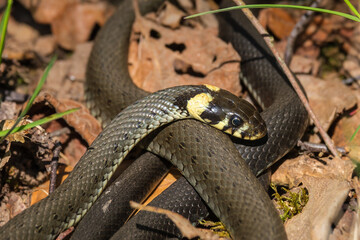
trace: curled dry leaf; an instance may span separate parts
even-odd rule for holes
[[[356,97],[350,89],[343,85],[340,81],[334,80],[324,80],[320,79],[307,75],[299,75],[298,77],[305,89],[309,100],[310,105],[325,130],[328,130],[337,115],[343,113],[343,111],[350,109],[356,105],[357,101]],[[314,135],[310,137],[310,142],[318,143],[320,140],[318,136]]]
[[[54,37],[59,45],[66,49],[71,50],[75,49],[76,45],[88,40],[96,24],[102,26],[108,17],[112,14],[113,10],[110,4],[105,1],[86,2],[78,0],[65,0],[61,1],[53,0],[42,0],[34,1],[22,0],[24,6],[33,12],[33,16],[36,21],[43,24],[50,24]]]
[[[77,131],[90,146],[92,142],[101,131],[101,127],[98,121],[91,115],[86,107],[79,103],[75,101],[71,100],[62,100],[60,101],[50,95],[51,94],[44,93],[39,96],[36,101],[41,101],[45,100],[54,107],[57,112],[63,112],[75,108],[79,108],[79,111],[70,114],[63,117],[65,121]]]
[[[29,130],[26,130],[18,132],[8,135],[6,138],[7,141],[11,142],[15,141],[23,143],[25,142],[25,138],[24,140],[25,135],[29,132]],[[12,128],[16,121],[17,120],[6,120],[3,125],[2,131],[3,130],[8,130]],[[17,126],[22,126],[32,122],[33,121],[31,121],[27,119],[22,119]]]
[[[231,46],[219,40],[215,33],[210,32],[202,27],[198,22],[192,22],[193,28],[182,26],[174,31],[143,18],[138,18],[134,25],[135,32],[142,32],[142,36],[139,41],[133,35],[129,51],[130,73],[135,84],[142,88],[152,92],[165,88],[178,85],[210,83],[209,84],[220,86],[236,94],[240,93],[240,85],[238,79],[240,58]],[[156,38],[150,36],[150,32],[156,32]],[[149,18],[156,19],[155,15],[150,13]]]
[[[350,188],[349,182],[342,179],[318,178],[307,176],[309,177],[304,177],[302,181],[304,185],[308,190],[309,194],[309,200],[307,204],[304,208],[301,214],[298,215],[289,220],[285,225],[285,227],[289,240],[295,239],[300,240],[304,239],[325,240],[329,238],[331,231],[332,224],[336,223],[337,218],[341,214],[340,211],[343,204],[348,195]]]
[[[27,208],[27,201],[26,197],[22,197],[16,193],[15,192],[11,192],[9,198],[7,205],[9,208],[10,214],[10,218],[12,218],[16,216],[16,215],[20,213]]]
[[[295,54],[292,58],[290,65],[290,70],[296,74],[307,74],[316,75],[318,72],[320,64],[320,62],[314,59],[302,56],[296,55]]]
[[[8,135],[6,138],[7,142],[6,149],[4,155],[1,159],[0,164],[0,171],[10,159],[11,157],[11,152],[10,150],[11,144],[14,140],[15,141],[23,143],[25,142],[25,138],[24,140],[25,135],[29,132],[29,130],[26,130],[18,132]],[[7,130],[11,129],[14,124],[15,124],[16,120],[5,120],[2,130]],[[32,122],[31,121],[26,119],[22,119],[18,125],[18,126],[22,126]]]
[[[39,39],[38,37],[35,43],[34,50],[37,53],[42,56],[47,56],[53,53],[55,49],[56,44],[55,39],[52,35],[48,35],[44,36],[40,36]]]
[[[308,190],[309,196],[309,200],[302,212],[291,219],[285,225],[287,234],[289,239],[328,239],[331,232],[331,226],[336,225],[339,215],[341,215],[341,208],[348,195],[350,188],[349,183],[351,180],[354,166],[350,160],[337,158],[331,159],[327,158],[317,159],[311,158],[305,155],[285,161],[275,172],[272,176],[272,183],[283,185],[287,185],[291,188],[302,183],[304,187]]]

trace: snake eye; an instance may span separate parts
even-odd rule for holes
[[[239,118],[239,117],[235,115],[235,117],[234,115],[231,119],[231,123],[234,127],[238,127],[242,125],[243,124],[243,120]]]

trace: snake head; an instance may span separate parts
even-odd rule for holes
[[[189,100],[187,104],[187,108],[189,112],[193,117],[210,125],[222,131],[235,137],[247,140],[256,140],[265,136],[267,132],[265,123],[258,112],[255,107],[245,100],[239,98],[228,91],[209,85],[205,85],[208,91],[196,95]]]

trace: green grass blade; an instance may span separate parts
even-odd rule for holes
[[[25,116],[32,105],[33,102],[38,95],[42,87],[45,82],[49,72],[55,62],[57,57],[55,56],[54,56],[46,68],[32,96],[28,102],[24,110],[25,111],[22,111],[20,115],[17,119],[15,123],[12,127],[12,128],[8,130],[8,134],[5,135],[0,141],[0,143],[12,132],[22,119]]]
[[[20,115],[19,117],[21,118],[25,116],[28,111],[31,107],[33,102],[38,95],[44,84],[46,80],[50,70],[53,66],[57,58],[57,56],[54,56],[50,61],[50,62],[46,68],[32,96],[28,102],[24,110]]]
[[[188,19],[200,16],[211,13],[215,13],[224,12],[228,11],[241,9],[246,8],[289,8],[303,10],[309,10],[317,12],[326,13],[335,15],[350,19],[351,20],[358,22],[360,22],[360,18],[357,17],[352,15],[336,11],[326,9],[309,7],[305,6],[293,5],[270,4],[253,4],[251,5],[236,6],[232,7],[226,8],[205,12],[196,14],[185,17],[185,19]]]
[[[344,1],[348,6],[353,13],[353,14],[357,16],[357,18],[359,18],[360,20],[360,15],[356,8],[351,4],[349,0],[344,0]]]
[[[359,131],[360,129],[360,124],[356,129],[352,136],[351,135],[350,142],[352,142]]]
[[[8,22],[10,15],[11,9],[13,2],[13,0],[8,0],[7,6],[5,11],[2,17],[0,24],[0,31],[1,35],[0,40],[0,63],[1,65],[2,58],[2,54],[4,47],[5,39],[7,28]]]
[[[79,110],[79,108],[74,108],[61,113],[56,113],[36,121],[22,126],[16,127],[11,131],[11,134],[17,132],[25,130],[41,125],[60,118],[64,116]],[[3,130],[5,131],[0,131],[0,137],[8,136],[7,135],[7,134],[9,130]]]

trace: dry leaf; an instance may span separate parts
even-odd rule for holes
[[[103,1],[98,3],[88,3],[76,4],[68,5],[65,12],[56,18],[51,24],[52,31],[56,40],[62,47],[66,49],[71,50],[75,49],[76,44],[85,42],[89,39],[90,35],[94,28],[95,24],[103,25],[106,19],[108,13],[106,12],[107,6]]]
[[[159,19],[164,26],[167,26],[173,29],[179,28],[181,20],[185,17],[185,13],[180,10],[172,4],[168,3],[170,2],[165,2],[164,5],[163,9],[164,9],[159,15]]]
[[[62,14],[63,14],[69,4],[74,3],[79,1],[75,0],[64,0],[60,1],[56,0],[40,0],[36,5],[31,3],[24,4],[30,8],[35,9],[33,15],[34,18],[37,22],[45,24],[49,24]]]
[[[33,52],[32,53],[34,43],[39,36],[39,32],[33,28],[26,24],[15,21],[11,16],[8,23],[8,29],[6,37],[6,46],[4,49],[3,56],[1,57],[8,59],[16,60],[33,59],[35,56]]]
[[[333,139],[335,143],[339,146],[347,146],[350,151],[348,157],[355,161],[360,162],[360,132],[358,132],[350,142],[352,136],[356,133],[356,129],[360,126],[360,113],[359,109],[357,109],[345,116],[341,119],[339,121],[336,125],[334,131]],[[358,90],[354,90],[353,93],[357,98],[357,106],[360,106],[360,94]]]
[[[182,85],[207,83],[219,86],[236,94],[240,93],[240,84],[238,79],[240,58],[232,47],[218,39],[215,33],[201,27],[199,23],[193,22],[194,28],[182,26],[174,31],[143,18],[138,18],[134,25],[135,32],[141,31],[144,37],[139,40],[135,40],[133,35],[129,51],[130,74],[136,85],[142,88],[152,92],[172,86]],[[157,32],[159,37],[156,39],[150,36],[150,32]],[[156,19],[155,15],[150,13],[149,18]]]
[[[273,9],[269,8],[271,9],[265,9],[259,13],[259,20],[260,22],[264,27],[269,29],[273,35],[280,39],[286,38],[295,26],[296,22],[289,14],[286,10],[273,8]]]
[[[41,36],[38,38],[37,39],[35,43],[34,50],[36,52],[40,55],[43,56],[47,56],[53,53],[55,49],[56,45],[56,43],[54,37],[51,35],[47,35],[45,36]]]
[[[25,142],[25,138],[24,140],[25,135],[29,132],[29,130],[26,130],[18,132],[8,135],[6,138],[6,140],[10,142],[15,141],[23,143]],[[17,120],[5,120],[2,130],[8,130],[12,128],[16,121]],[[32,122],[33,121],[26,119],[22,119],[24,120],[21,120],[17,126],[17,127],[22,126],[23,126]]]
[[[306,239],[321,240],[325,240],[329,238],[332,224],[336,223],[337,218],[340,213],[341,208],[348,195],[350,189],[350,185],[348,181],[340,179],[322,178],[309,177],[304,177],[302,181],[304,185],[308,190],[309,194],[309,200],[302,213],[297,215],[288,221],[285,225],[286,232],[289,240],[295,239],[298,240]]]
[[[301,183],[303,178],[309,176],[316,178],[340,178],[350,182],[354,166],[349,159],[343,159],[335,158],[331,159],[327,158],[322,158],[318,159],[312,158],[306,155],[301,155],[293,159],[289,159],[284,162],[279,166],[271,177],[271,181],[277,185],[286,185],[291,188],[297,186]]]
[[[0,105],[0,120],[12,119],[16,118],[17,111],[16,108],[16,103],[14,102],[8,102],[2,101]]]
[[[152,200],[162,193],[166,188],[170,187],[170,185],[174,183],[180,176],[181,178],[181,174],[177,169],[173,168],[172,168],[168,174],[167,174],[154,191],[147,199],[144,203],[144,205],[145,205],[149,204]]]
[[[305,89],[309,100],[310,105],[325,130],[329,128],[333,121],[336,116],[344,111],[356,106],[357,100],[352,91],[347,87],[337,80],[324,80],[320,79],[307,75],[299,75],[298,77]],[[318,143],[321,142],[317,135],[313,135],[308,141]]]
[[[84,97],[84,87],[86,64],[88,60],[92,46],[92,43],[85,43],[81,44],[78,44],[74,52],[69,59],[65,60],[57,60],[53,67],[49,73],[47,80],[44,87],[48,91],[55,97],[59,96],[63,99],[72,99],[78,101],[83,101]]]
[[[71,114],[64,116],[63,119],[78,132],[89,145],[92,143],[92,142],[102,130],[100,123],[91,115],[89,111],[85,106],[78,102],[71,100],[67,99],[59,101],[50,94],[44,93],[38,97],[36,101],[41,101],[45,100],[55,108],[56,112],[63,112],[75,108],[79,108],[79,110]]]
[[[47,181],[37,187],[32,191],[31,200],[31,205],[32,205],[38,202],[44,198],[48,196],[49,188],[50,181],[48,179]],[[59,167],[57,170],[57,183],[56,185],[58,186],[67,178],[69,174],[73,169],[73,167],[69,166],[62,166],[64,167]]]

